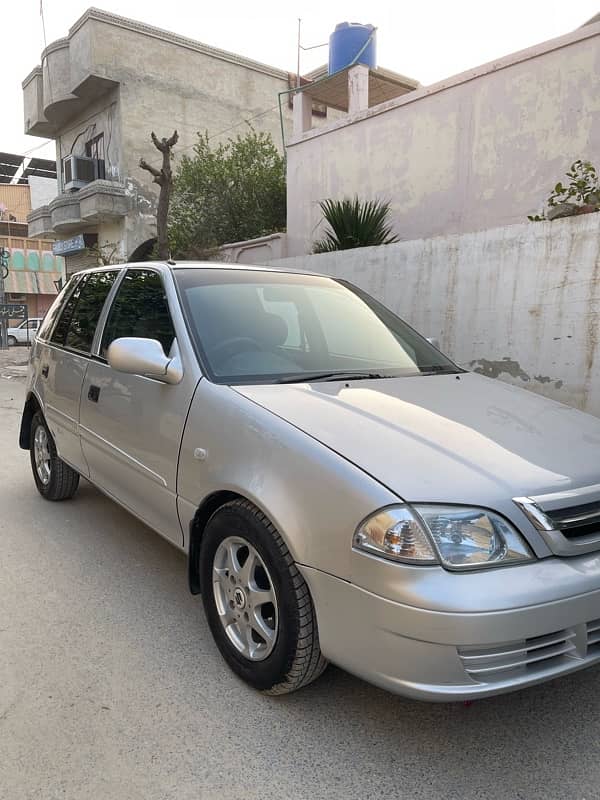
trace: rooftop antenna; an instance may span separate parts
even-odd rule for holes
[[[297,62],[296,85],[296,89],[300,89],[301,85],[300,68],[300,61],[301,51],[307,51],[328,46],[328,42],[316,45],[304,47],[301,43],[301,18],[298,18],[297,52]]]
[[[297,49],[297,63],[296,84],[296,88],[300,88],[300,82],[301,84],[300,75],[300,64],[301,42],[301,18],[298,18],[298,26]]]

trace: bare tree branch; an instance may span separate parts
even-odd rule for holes
[[[139,165],[142,169],[146,170],[151,173],[154,177],[154,181],[160,185],[162,177],[162,172],[149,164],[142,158],[139,163]]]
[[[178,133],[176,129],[170,137],[159,139],[152,130],[151,139],[154,145],[162,154],[162,168],[158,170],[143,159],[140,159],[139,166],[153,175],[153,181],[160,186],[160,190],[157,211],[157,224],[158,258],[163,259],[168,259],[169,255],[167,228],[167,222],[170,198],[173,182],[171,166],[172,149],[178,140]]]

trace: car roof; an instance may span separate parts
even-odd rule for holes
[[[101,266],[78,271],[75,275],[93,272],[111,270],[119,270],[130,267],[145,268],[158,268],[162,270],[179,271],[193,268],[240,271],[262,271],[267,272],[312,275],[320,277],[327,277],[326,275],[304,270],[285,267],[261,265],[250,265],[226,262],[182,261],[155,261],[135,262]]]

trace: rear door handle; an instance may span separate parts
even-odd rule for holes
[[[44,365],[41,370],[41,373],[43,378],[47,378],[49,373],[49,367],[48,365]]]
[[[88,392],[88,399],[93,402],[98,402],[100,391],[100,387],[94,385],[90,385]]]

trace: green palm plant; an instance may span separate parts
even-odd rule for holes
[[[389,244],[400,240],[392,232],[392,228],[388,221],[390,210],[390,203],[376,200],[362,202],[356,197],[352,199],[335,200],[327,199],[319,203],[324,218],[330,229],[325,231],[325,236],[313,244],[313,253],[321,253],[370,246]]]

